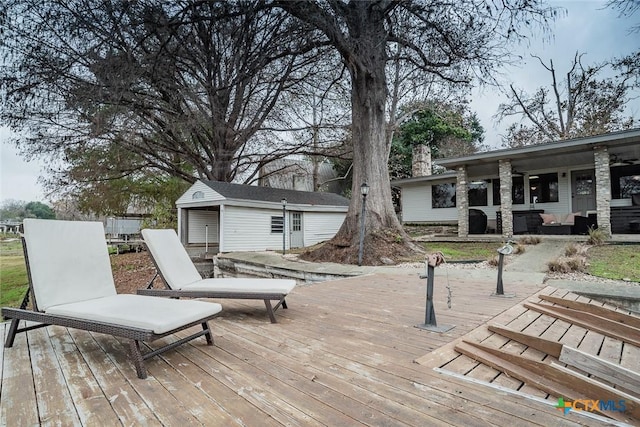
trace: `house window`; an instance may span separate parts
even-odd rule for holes
[[[468,195],[469,206],[487,206],[488,202],[487,187],[488,186],[487,181],[483,180],[473,181],[469,184]]]
[[[558,194],[558,177],[557,173],[547,173],[549,174],[529,175],[530,197],[530,203],[534,204],[536,203],[557,202],[559,201]]]
[[[274,234],[282,234],[283,232],[283,226],[284,220],[283,222],[284,217],[282,216],[271,216],[271,233]]]
[[[524,178],[521,176],[513,176],[512,179],[512,204],[525,204],[524,189]],[[500,190],[500,179],[493,179],[493,205],[501,205]]]
[[[203,199],[204,197],[204,192],[202,191],[197,191],[192,194],[192,199],[194,200],[199,199]]]
[[[631,198],[632,194],[640,194],[640,165],[629,165],[626,166],[611,168],[611,182],[612,198],[619,199]]]
[[[456,206],[456,190],[455,183],[448,183],[444,184],[438,184],[432,185],[432,208],[448,208]]]

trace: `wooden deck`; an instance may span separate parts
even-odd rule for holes
[[[169,426],[212,425],[276,426],[351,425],[489,426],[502,425],[607,425],[602,418],[587,418],[574,413],[563,415],[553,404],[499,391],[488,386],[445,375],[415,361],[473,331],[497,315],[515,316],[512,307],[541,289],[523,284],[509,284],[508,292],[517,292],[517,298],[491,297],[496,284],[436,280],[435,307],[438,323],[456,325],[451,331],[442,334],[425,331],[414,326],[424,322],[426,283],[414,274],[367,276],[297,287],[288,299],[289,309],[277,311],[278,324],[269,323],[262,302],[223,300],[223,315],[211,322],[216,345],[209,347],[197,340],[146,362],[150,377],[140,381],[126,354],[127,343],[114,337],[57,327],[42,328],[19,335],[13,348],[0,348],[0,425],[15,426],[54,425],[164,425]],[[452,288],[452,308],[447,307],[446,285]],[[7,324],[0,324],[0,336],[6,335]],[[537,392],[520,386],[520,391]]]
[[[617,390],[624,395],[628,395],[636,402],[640,401],[639,389],[640,361],[640,347],[613,336],[605,328],[602,332],[595,331],[584,325],[575,324],[565,319],[561,319],[527,308],[521,302],[492,320],[490,324],[512,331],[520,332],[529,336],[542,338],[549,342],[556,342],[571,349],[577,349],[584,354],[604,360],[633,374],[633,384],[626,383],[624,377],[618,373],[614,376],[615,382],[600,379],[595,373],[576,369],[570,370],[578,378],[585,377],[598,378],[598,381]],[[463,354],[456,350],[461,341],[480,343],[485,347],[500,350],[502,354],[522,356],[528,359],[558,365],[558,359],[546,353],[494,332],[485,325],[429,354],[417,359],[418,363],[435,369],[439,372],[469,381],[490,384],[497,390],[511,391],[556,404],[559,396],[549,394],[532,385]],[[574,294],[567,291],[548,287],[527,300],[531,302],[542,302],[544,307],[552,307],[556,304],[546,304],[541,298],[546,295],[605,308],[629,316],[628,311]],[[625,338],[636,342],[640,341],[640,329],[631,328],[631,333]],[[595,391],[587,391],[583,399],[600,399]],[[627,422],[639,425],[640,419],[621,416]],[[640,317],[631,315],[636,326],[640,323]],[[603,320],[594,315],[589,317],[596,322]],[[593,367],[591,363],[584,366]],[[626,406],[631,404],[630,398]],[[584,362],[590,361],[584,357]]]

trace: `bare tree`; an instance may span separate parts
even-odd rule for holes
[[[229,181],[242,177],[250,180],[260,166],[296,151],[299,147],[275,145],[265,128],[284,127],[277,107],[281,95],[315,72],[308,66],[321,51],[313,34],[282,11],[261,7],[261,1],[250,0],[201,2],[196,0],[169,1],[143,0],[134,2],[81,0],[41,2],[36,0],[9,0],[0,21],[3,35],[1,48],[6,54],[0,77],[6,102],[0,117],[15,129],[26,129],[18,143],[26,155],[62,159],[62,165],[55,177],[54,186],[75,186],[90,193],[112,181],[144,179],[143,172],[177,177],[191,183],[199,178]]]
[[[633,118],[624,116],[624,110],[630,88],[627,79],[614,77],[606,78],[599,78],[600,74],[610,65],[606,63],[586,68],[581,61],[582,55],[575,53],[571,68],[562,80],[558,75],[551,59],[547,64],[537,57],[541,65],[548,71],[551,82],[549,87],[541,87],[532,95],[527,94],[510,85],[509,102],[501,104],[497,116],[500,121],[510,117],[521,117],[521,122],[512,123],[503,142],[510,147],[530,145],[577,137],[593,135],[629,128],[633,123]]]
[[[362,201],[359,192],[360,185],[366,181],[370,187],[366,210],[365,263],[379,263],[382,256],[395,258],[415,249],[402,229],[393,209],[387,162],[391,145],[386,126],[387,100],[387,66],[390,46],[399,46],[400,59],[428,75],[434,74],[445,80],[462,83],[470,81],[474,75],[490,75],[501,59],[508,58],[507,42],[520,37],[519,26],[546,21],[552,12],[536,1],[528,2],[503,2],[464,0],[455,2],[441,1],[408,1],[400,2],[389,0],[359,1],[322,0],[312,1],[294,1],[280,0],[273,3],[313,28],[320,30],[340,55],[349,73],[351,82],[352,127],[354,157],[352,199],[346,219],[336,236],[313,255],[320,259],[336,259],[336,254],[341,254],[341,261],[355,262],[358,245],[359,223]]]
[[[636,87],[640,87],[640,49],[639,49],[614,62],[614,67],[621,72],[622,77],[633,79]],[[618,10],[621,17],[629,17],[635,15],[640,9],[640,1],[636,0],[610,0],[607,4],[607,6]],[[637,23],[630,28],[630,33],[640,33],[640,23]]]

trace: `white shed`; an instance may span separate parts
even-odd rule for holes
[[[176,202],[178,213],[178,233],[182,242],[186,246],[206,247],[208,253],[221,252],[278,250],[309,246],[332,238],[341,226],[348,210],[349,200],[339,195],[331,193],[307,192],[237,184],[215,181],[197,181]]]

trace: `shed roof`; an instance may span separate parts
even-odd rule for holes
[[[311,192],[255,186],[215,181],[211,181],[201,180],[201,182],[225,198],[229,199],[261,201],[280,203],[282,199],[286,199],[287,203],[305,205],[342,206],[349,206],[350,200],[335,193]]]

